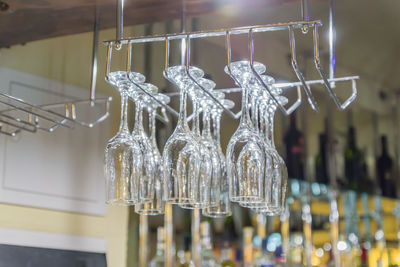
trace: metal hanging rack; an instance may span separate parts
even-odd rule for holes
[[[250,67],[257,80],[285,115],[289,115],[300,106],[302,101],[301,92],[302,87],[310,106],[318,113],[319,109],[311,91],[310,85],[320,84],[324,86],[335,104],[339,110],[343,110],[349,106],[355,99],[357,95],[357,81],[360,76],[351,76],[336,78],[334,74],[335,67],[333,14],[330,13],[330,25],[329,30],[330,34],[329,45],[330,56],[329,79],[322,68],[319,55],[319,41],[318,28],[322,26],[321,21],[315,20],[309,21],[308,0],[302,0],[302,21],[263,25],[240,27],[215,30],[191,32],[124,38],[123,35],[123,0],[117,0],[117,24],[116,39],[103,42],[107,47],[106,79],[107,81],[110,70],[113,46],[119,51],[123,45],[127,45],[128,61],[126,72],[131,72],[132,48],[133,44],[156,42],[165,42],[165,62],[164,75],[169,81],[173,83],[172,79],[169,79],[166,71],[169,67],[170,49],[170,40],[180,40],[184,45],[186,54],[184,64],[187,75],[197,87],[201,90],[226,112],[232,118],[237,119],[241,116],[240,112],[236,114],[225,108],[219,100],[211,93],[200,85],[194,77],[189,73],[191,48],[190,43],[192,39],[216,37],[219,36],[225,36],[226,42],[226,47],[227,67],[231,77],[239,88],[234,88],[216,89],[217,91],[228,93],[240,92],[242,86],[230,72],[231,56],[231,35],[239,35],[248,34],[248,39],[249,57]],[[265,84],[261,77],[255,70],[253,66],[254,60],[254,34],[269,31],[288,31],[291,59],[291,65],[299,81],[288,83],[275,83],[274,87],[285,88],[297,87],[297,99],[287,108],[279,103],[276,98],[272,93],[269,85]],[[294,33],[296,29],[300,29],[306,35],[311,27],[313,38],[314,61],[315,66],[321,78],[320,80],[306,80],[298,65],[296,57],[295,35]],[[351,82],[351,94],[345,101],[341,102],[332,88],[338,83],[347,81]],[[138,84],[132,80],[131,81],[136,87],[166,109],[174,116],[178,116],[178,112],[169,106],[160,102],[150,93],[145,90]],[[168,96],[174,97],[179,95],[176,93],[169,93]]]
[[[0,134],[4,134],[10,136],[15,136],[21,132],[26,132],[35,133],[39,130],[48,132],[52,132],[60,127],[73,128],[77,125],[90,128],[100,123],[108,118],[110,110],[110,103],[113,97],[96,98],[95,94],[97,73],[97,58],[99,23],[99,17],[98,10],[96,10],[94,29],[93,45],[92,66],[91,77],[90,94],[89,99],[78,100],[40,105],[36,105],[25,100],[0,92],[0,103],[9,107],[0,111]],[[103,110],[97,119],[89,122],[81,120],[77,114],[76,105],[89,104],[91,107],[100,106]],[[62,113],[54,111],[61,108],[64,110]],[[4,127],[5,124],[9,127]]]

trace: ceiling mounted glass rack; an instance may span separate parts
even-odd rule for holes
[[[48,132],[52,132],[61,127],[72,129],[77,125],[90,128],[104,121],[109,116],[111,97],[96,98],[95,91],[96,87],[97,69],[98,30],[98,15],[96,14],[94,29],[93,45],[92,66],[90,90],[89,98],[77,100],[70,100],[63,102],[51,103],[43,105],[34,104],[27,100],[16,97],[4,92],[0,92],[0,103],[2,107],[0,110],[0,134],[4,134],[10,136],[15,136],[19,133],[24,131],[26,132],[35,133],[39,130]],[[92,121],[84,121],[78,112],[76,106],[78,105],[87,105],[91,108],[97,107],[100,111],[96,118]]]

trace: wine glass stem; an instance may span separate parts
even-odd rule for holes
[[[152,108],[150,109],[149,110],[149,129],[151,142],[153,147],[157,148],[156,133],[156,123],[155,119],[156,115],[156,109]]]
[[[214,133],[214,137],[216,141],[218,147],[221,147],[220,142],[220,126],[221,114],[219,113],[220,114],[215,114],[213,117],[213,123]]]
[[[258,111],[259,107],[256,102],[255,97],[253,97],[252,104],[252,109],[254,109],[253,113],[254,125],[256,131],[257,131],[258,133],[259,129],[258,123],[259,117]]]
[[[137,133],[142,130],[143,130],[143,121],[142,108],[142,104],[140,100],[139,99],[136,103],[135,123],[133,132]]]
[[[212,138],[211,133],[210,117],[210,113],[206,108],[203,112],[203,136],[211,139]]]
[[[180,109],[179,113],[177,129],[178,127],[182,127],[186,129],[187,130],[189,130],[189,127],[186,120],[187,112],[186,114],[186,109],[187,93],[186,89],[181,89],[180,92]]]
[[[128,110],[128,95],[125,93],[121,93],[121,116],[119,132],[129,132],[127,116]]]
[[[198,101],[195,99],[193,99],[193,111],[195,115],[193,121],[193,132],[198,136],[200,136],[200,123],[199,114],[199,110],[198,105],[199,107]]]
[[[245,126],[251,127],[250,118],[248,108],[248,91],[246,87],[243,87],[242,90],[242,103],[241,112],[242,114],[240,122],[241,125],[247,125]]]
[[[267,113],[263,116],[265,116],[265,140],[268,146],[275,148],[274,139],[274,132],[273,134],[274,126],[274,109],[267,105],[264,113]]]

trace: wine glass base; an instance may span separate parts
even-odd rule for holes
[[[216,218],[227,217],[232,215],[232,212],[228,211],[230,212],[205,212],[203,211],[202,215],[208,217],[212,218]]]
[[[134,205],[138,202],[136,201],[131,200],[115,199],[111,199],[113,200],[108,200],[105,202],[107,205],[120,206],[129,206]]]
[[[238,202],[239,204],[252,203],[260,203],[264,201],[264,199],[260,197],[256,196],[239,196],[235,197],[231,197],[231,201],[234,202]]]

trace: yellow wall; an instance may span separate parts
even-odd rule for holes
[[[128,208],[122,207],[108,207],[106,216],[97,216],[43,209],[5,204],[0,204],[0,227],[39,231],[104,238],[106,241],[108,266],[117,267],[126,267],[127,252],[128,220]],[[91,53],[92,45],[92,33],[82,34],[39,41],[0,50],[0,65],[6,67],[40,76],[84,88],[89,88],[90,80]],[[98,91],[104,94],[113,96],[112,115],[118,117],[119,111],[119,96],[104,81],[104,71],[105,49],[100,43],[99,56]],[[111,118],[111,128],[110,137],[115,133],[119,120]],[[100,40],[112,37],[114,31],[103,31],[100,36]]]
[[[56,233],[104,238],[106,240],[107,258],[108,266],[117,267],[121,267],[125,266],[127,253],[126,251],[127,235],[128,209],[123,207],[109,207],[105,217],[50,210],[6,204],[0,204],[0,227]]]

